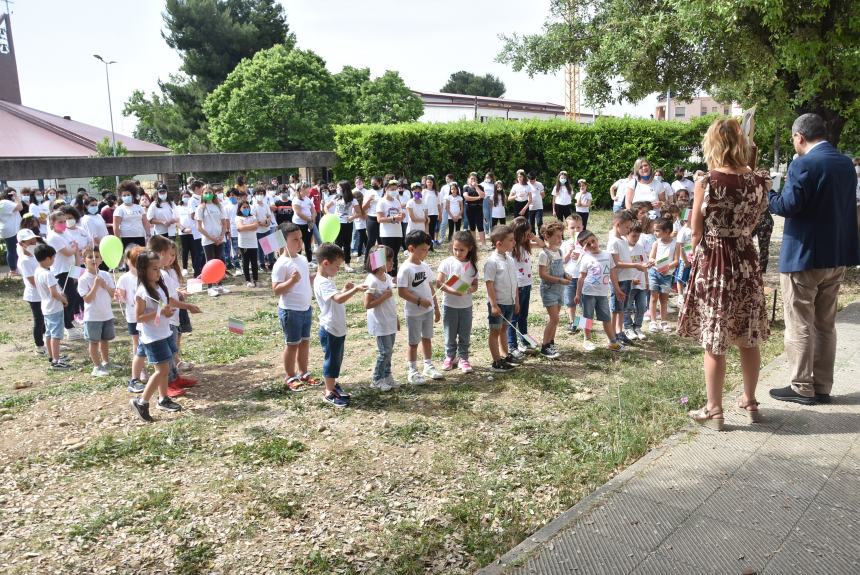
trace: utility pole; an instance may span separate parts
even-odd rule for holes
[[[112,109],[112,104],[110,88],[109,71],[109,66],[116,63],[116,61],[105,61],[100,55],[94,54],[93,57],[105,64],[105,68],[107,89],[109,108],[111,132],[112,142],[111,141],[112,149],[112,156],[117,157],[117,150],[113,118]],[[115,177],[117,187],[119,184],[119,176]]]
[[[580,114],[579,89],[579,67],[578,63],[569,62],[565,66],[565,114],[567,119],[578,123]],[[574,32],[574,20],[576,16],[576,12],[574,4],[575,0],[569,0],[567,4],[567,9],[565,15],[565,21],[568,27],[569,33],[572,36]]]

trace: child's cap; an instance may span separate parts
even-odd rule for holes
[[[37,237],[33,231],[29,229],[25,228],[18,231],[16,237],[18,243],[26,241],[31,240]]]
[[[577,183],[579,184],[586,183],[587,183],[585,179],[579,179]]]
[[[400,183],[396,180],[393,179],[388,181],[387,186],[398,186],[399,184]]]
[[[413,182],[411,185],[411,189],[421,189],[421,184],[418,182]]]

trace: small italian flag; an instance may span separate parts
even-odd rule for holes
[[[240,335],[243,335],[245,331],[245,323],[238,319],[232,318],[228,318],[228,330],[232,333]]]
[[[467,282],[463,281],[458,275],[452,275],[445,283],[446,286],[452,289],[462,295],[468,293],[470,286]]]
[[[575,324],[581,329],[586,331],[590,331],[593,327],[593,320],[580,315],[579,317],[575,318]]]
[[[658,270],[661,274],[665,274],[668,270],[670,258],[669,256],[666,256],[657,260],[656,260],[655,264]]]
[[[688,261],[692,261],[693,255],[694,250],[692,244],[688,244],[683,247],[683,251],[684,255]]]

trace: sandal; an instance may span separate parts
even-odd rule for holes
[[[762,421],[762,416],[758,409],[759,404],[760,403],[754,400],[750,401],[744,404],[740,398],[738,398],[737,407],[745,411],[751,423],[758,423]]]
[[[688,416],[689,418],[703,426],[718,431],[723,431],[725,423],[722,409],[711,411],[706,408],[708,407],[704,407],[697,411],[689,411]]]
[[[317,387],[322,385],[324,381],[312,377],[310,372],[306,372],[300,375],[300,379],[303,384],[310,387]]]
[[[294,392],[301,392],[306,390],[307,388],[304,382],[295,376],[285,378],[285,385],[289,391]]]

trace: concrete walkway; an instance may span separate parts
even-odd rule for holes
[[[836,377],[832,404],[808,407],[771,400],[767,390],[788,384],[787,366],[782,356],[763,370],[758,396],[766,422],[752,426],[735,406],[735,394],[724,400],[728,432],[719,433],[704,429],[691,435],[685,432],[665,443],[482,571],[481,575],[568,574],[779,574],[860,574],[860,303],[854,303],[839,314]]]

